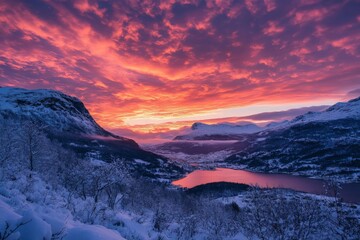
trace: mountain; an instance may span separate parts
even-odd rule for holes
[[[248,146],[229,157],[225,159],[226,166],[230,167],[269,172],[295,173],[301,175],[321,177],[337,177],[345,180],[360,181],[360,97],[344,103],[338,103],[321,112],[311,112],[297,117],[290,121],[277,124],[258,133],[250,134],[247,136]]]
[[[185,135],[178,136],[173,140],[238,140],[243,138],[238,135],[254,133],[264,129],[252,123],[238,124],[225,123],[215,124],[206,124],[198,122],[192,125],[190,133]]]
[[[34,120],[43,122],[54,131],[63,132],[71,132],[79,134],[104,136],[105,137],[119,137],[105,130],[98,125],[80,100],[74,97],[69,96],[57,91],[41,89],[37,90],[30,90],[15,88],[4,87],[0,89],[0,107],[1,115],[6,118],[13,118],[26,117]],[[123,138],[121,139],[131,141],[128,139]]]
[[[290,120],[290,124],[294,124],[310,122],[319,121],[317,122],[325,121],[329,121],[341,119],[360,119],[360,97],[359,97],[346,102],[340,102],[328,108],[324,111],[320,112],[308,112],[307,114],[301,115],[295,118],[291,121]]]
[[[330,121],[339,119],[354,118],[359,118],[360,113],[359,98],[357,98],[345,103],[340,102],[324,110],[325,111],[315,112],[311,111],[298,116],[291,120],[285,120],[281,122],[272,122],[263,127],[258,126],[250,122],[244,122],[241,124],[228,123],[208,124],[197,122],[193,124],[189,133],[177,136],[173,140],[240,140],[245,141],[251,134],[265,131],[269,131],[289,127],[298,124],[317,121],[317,122],[326,121]],[[324,106],[320,106],[321,109]]]
[[[59,141],[65,148],[69,148],[83,157],[98,160],[111,161],[114,159],[123,159],[129,168],[133,169],[135,173],[151,177],[176,178],[183,174],[183,170],[177,166],[168,162],[168,159],[150,152],[141,149],[135,141],[110,133],[97,124],[84,105],[79,99],[64,94],[58,91],[41,89],[37,90],[29,90],[17,88],[4,87],[0,89],[0,118],[14,120],[31,120],[42,126],[50,138]]]
[[[278,126],[283,125],[289,121],[286,119],[291,119],[297,116],[304,114],[308,112],[322,111],[328,108],[329,106],[322,105],[324,106],[315,106],[291,109],[282,111],[265,112],[247,116],[240,117],[224,118],[217,119],[218,121],[224,123],[212,124],[207,124],[200,122],[194,123],[190,129],[190,131],[183,131],[182,134],[175,137],[174,140],[243,140],[245,135],[253,133],[258,132]],[[256,121],[269,122],[266,126],[260,127],[252,123],[252,121]],[[230,123],[226,121],[237,122],[235,123]],[[270,122],[271,121],[277,121],[275,122]]]

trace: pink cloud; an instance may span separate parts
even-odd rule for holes
[[[245,0],[245,4],[249,12],[253,13],[251,14],[256,14],[258,10],[258,8],[256,4],[256,1],[249,0]]]
[[[320,9],[302,10],[304,11],[295,12],[295,17],[294,15],[293,22],[296,24],[302,24],[314,21],[319,21],[326,17],[329,11],[329,9],[321,8]]]
[[[273,0],[264,0],[264,4],[266,5],[266,9],[269,13],[270,12],[276,9],[276,2]]]
[[[96,4],[92,4],[88,1],[90,0],[77,0],[75,1],[74,2],[74,7],[78,9],[83,13],[89,12],[93,12],[95,14],[100,17],[104,17],[103,16],[105,12],[105,10],[104,9],[100,9]]]
[[[278,64],[277,63],[273,58],[263,58],[261,59],[260,59],[259,63],[263,64],[267,66],[274,67]]]
[[[274,21],[269,21],[267,27],[263,29],[263,33],[266,35],[274,35],[280,33],[284,31],[284,27],[279,26],[279,23]]]
[[[299,48],[301,49],[296,49],[290,52],[290,55],[300,57],[302,57],[312,52],[309,49],[305,48]]]
[[[332,40],[331,45],[334,47],[339,48],[345,51],[350,54],[355,55],[356,55],[357,51],[357,50],[359,47],[360,35],[356,35],[354,36],[341,38],[333,41]]]

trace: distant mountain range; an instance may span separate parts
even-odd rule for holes
[[[0,118],[14,120],[31,120],[44,126],[49,137],[57,140],[62,143],[64,147],[72,150],[84,157],[95,158],[99,160],[112,161],[112,159],[123,159],[127,165],[137,173],[143,175],[150,177],[173,178],[181,176],[184,172],[181,168],[169,162],[166,158],[144,150],[133,140],[119,136],[107,131],[97,124],[84,105],[79,99],[64,94],[58,91],[39,89],[41,90],[29,90],[17,88],[4,87],[0,89]]]
[[[192,125],[191,130],[188,134],[176,136],[173,140],[239,140],[243,139],[244,134],[250,134],[265,131],[277,130],[277,129],[289,127],[297,124],[318,121],[330,121],[339,119],[354,118],[359,118],[360,116],[359,98],[358,98],[345,103],[338,103],[320,112],[307,112],[306,114],[300,115],[291,120],[287,120],[280,122],[272,122],[262,127],[250,122],[234,123],[204,124],[206,123],[197,122]]]

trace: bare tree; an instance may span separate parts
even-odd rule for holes
[[[31,221],[31,219],[25,222],[21,222],[17,224],[13,227],[11,227],[9,223],[6,221],[5,220],[4,232],[0,232],[0,240],[4,240],[8,239],[21,227],[27,224]]]
[[[13,155],[14,145],[14,141],[12,133],[13,126],[7,121],[5,120],[1,120],[0,123],[0,166],[4,167],[4,166],[9,160]]]
[[[324,185],[327,195],[331,196],[333,200],[331,203],[332,216],[333,216],[330,220],[331,225],[330,226],[330,230],[333,234],[335,238],[335,236],[339,239],[343,240],[348,239],[360,239],[360,221],[358,217],[356,217],[357,213],[351,208],[346,206],[347,204],[342,201],[341,194],[340,195],[342,188],[340,183],[332,180],[326,182],[325,187]]]
[[[20,134],[20,139],[24,155],[30,172],[29,175],[30,179],[32,177],[32,173],[35,169],[37,165],[41,165],[41,162],[51,159],[48,154],[49,152],[49,146],[51,146],[50,140],[46,136],[44,132],[43,133],[44,126],[31,120],[21,122],[22,123]]]
[[[324,213],[319,202],[313,199],[298,195],[293,195],[287,196],[286,191],[278,190],[263,190],[256,188],[250,192],[248,205],[245,209],[242,220],[245,233],[249,236],[255,236],[261,239],[307,239],[312,238],[326,229],[327,223],[327,217]]]

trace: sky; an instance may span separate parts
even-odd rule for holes
[[[206,119],[219,119],[252,115],[259,113],[330,104],[360,96],[360,0],[335,1],[331,0],[232,0],[211,0],[207,1],[193,0],[180,1],[124,0],[115,1],[105,0],[22,0],[0,0],[0,86],[12,86],[32,89],[41,88],[57,89],[81,99],[99,124],[108,129],[127,129],[140,132],[161,132],[180,128],[189,122]]]

